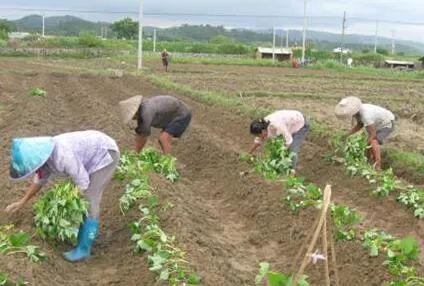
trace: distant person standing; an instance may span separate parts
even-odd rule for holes
[[[151,133],[151,127],[162,129],[159,136],[159,143],[163,153],[168,154],[171,152],[171,142],[172,138],[180,138],[190,123],[192,117],[192,113],[189,107],[183,102],[173,96],[165,95],[160,95],[143,99],[143,96],[135,96],[123,101],[119,103],[121,111],[121,118],[124,124],[128,124],[133,120],[137,120],[136,137],[135,148],[136,152],[140,152],[146,144],[147,140]]]
[[[374,163],[374,168],[378,170],[381,169],[381,156],[380,145],[382,145],[384,140],[393,132],[395,117],[391,111],[379,106],[371,104],[363,104],[359,98],[352,96],[344,98],[335,106],[335,113],[337,117],[343,119],[348,118],[352,118],[356,120],[356,125],[346,134],[349,136],[359,131],[363,128],[365,128],[368,135],[368,143],[371,148],[367,150],[367,157]]]
[[[166,73],[168,68],[169,62],[169,54],[165,48],[161,53],[161,57],[162,63],[165,68]]]

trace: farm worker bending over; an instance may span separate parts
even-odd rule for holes
[[[131,120],[137,120],[136,139],[135,148],[136,152],[140,152],[146,144],[148,137],[151,133],[151,127],[162,129],[159,136],[159,143],[163,153],[168,154],[171,152],[171,138],[180,138],[190,123],[192,117],[192,113],[190,109],[185,103],[174,97],[166,95],[160,95],[145,99],[141,96],[136,96],[120,102],[121,118],[124,124],[129,124]]]
[[[34,180],[29,189],[22,199],[7,206],[6,212],[14,212],[22,208],[32,197],[38,193],[52,176],[69,176],[78,187],[89,203],[88,216],[80,227],[78,237],[77,248],[63,254],[68,261],[78,261],[90,256],[92,246],[98,232],[99,208],[103,192],[108,184],[119,161],[119,149],[115,141],[104,133],[92,130],[67,133],[52,137],[40,137],[16,138],[12,140],[11,153],[10,175],[12,180],[22,180],[35,173]]]
[[[383,142],[392,132],[394,128],[394,124],[395,116],[391,111],[379,106],[371,104],[363,104],[359,98],[351,96],[342,99],[335,107],[335,113],[338,118],[352,118],[356,119],[356,125],[349,131],[348,136],[357,132],[364,127],[368,134],[368,143],[371,147],[370,153],[367,153],[368,158],[373,161],[375,169],[381,169],[381,159],[380,146]]]
[[[301,112],[294,110],[279,110],[261,119],[257,119],[252,122],[250,126],[250,133],[256,136],[253,147],[251,148],[250,153],[251,154],[268,138],[274,138],[279,136],[283,136],[286,144],[291,152],[295,154],[292,160],[292,167],[295,171],[297,164],[299,151],[302,143],[309,131],[309,125],[303,114]]]

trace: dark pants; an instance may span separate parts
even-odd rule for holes
[[[310,127],[308,122],[305,118],[305,124],[300,130],[293,134],[292,133],[293,141],[289,147],[289,150],[295,154],[293,158],[292,159],[292,168],[295,169],[297,165],[298,159],[298,154],[300,150],[302,142],[303,142],[309,132]]]
[[[384,140],[393,132],[394,128],[394,121],[392,121],[392,123],[391,127],[387,127],[377,130],[376,135],[377,140],[381,146],[383,144],[383,140]]]
[[[191,112],[188,112],[185,116],[179,117],[170,122],[163,130],[172,135],[173,137],[178,138],[183,134],[191,122],[192,114]]]

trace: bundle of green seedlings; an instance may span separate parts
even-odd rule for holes
[[[396,190],[402,191],[399,196],[397,200],[413,210],[416,217],[420,218],[424,218],[424,191],[411,186],[405,187],[404,183],[396,178],[391,168],[381,171],[377,171],[369,164],[365,154],[366,150],[369,148],[366,137],[363,133],[350,136],[345,144],[341,147],[342,143],[334,143],[333,146],[337,146],[335,150],[341,150],[343,154],[347,173],[351,176],[361,176],[367,179],[369,183],[376,186],[372,193],[381,196],[387,196],[392,192]],[[339,136],[334,140],[340,140]]]
[[[157,197],[153,194],[152,189],[149,185],[147,174],[151,171],[157,172],[165,176],[168,180],[175,181],[179,176],[175,168],[175,158],[168,156],[164,156],[151,149],[147,149],[139,155],[132,153],[124,153],[121,157],[120,165],[115,173],[116,179],[129,181],[126,186],[125,192],[120,199],[120,206],[123,213],[129,210],[135,205],[137,201],[141,201],[139,208],[141,215],[138,221],[134,222],[129,225],[130,231],[132,235],[131,239],[135,245],[135,252],[139,253],[144,252],[148,253],[149,270],[157,273],[159,281],[167,282],[171,285],[196,285],[200,283],[200,279],[191,269],[188,262],[184,259],[185,253],[175,246],[175,238],[167,234],[160,226],[158,212],[159,205]]]
[[[40,251],[39,247],[30,244],[30,235],[23,231],[15,232],[13,230],[13,225],[4,225],[0,227],[0,254],[5,256],[14,255],[22,255],[26,256],[29,261],[34,262],[38,262],[42,261],[46,259],[46,255]],[[27,284],[21,279],[16,282],[12,282],[9,278],[8,274],[4,272],[0,272],[0,285],[23,285]]]
[[[262,158],[254,158],[248,155],[242,155],[241,159],[245,161],[249,161],[254,164],[254,169],[268,179],[275,179],[283,175],[288,175],[292,173],[292,159],[294,155],[286,146],[283,139],[279,137],[267,140],[264,147],[264,154]]]
[[[87,216],[88,203],[81,195],[80,191],[72,182],[64,181],[54,186],[45,192],[35,204],[34,209],[35,214],[34,219],[37,233],[42,239],[65,242],[75,243],[78,235],[78,230],[85,217]]]
[[[261,285],[265,280],[268,286],[292,286],[293,282],[293,274],[289,274],[272,271],[270,271],[270,266],[268,262],[262,262],[258,265],[260,266],[259,271],[255,278],[255,285]],[[307,286],[311,285],[307,281],[308,277],[306,275],[302,275],[298,281],[297,286]]]

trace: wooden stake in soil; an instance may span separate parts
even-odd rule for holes
[[[331,186],[327,185],[324,190],[324,198],[323,202],[321,215],[320,215],[317,227],[313,235],[312,240],[307,249],[305,256],[299,269],[292,281],[292,286],[297,286],[298,282],[306,267],[310,259],[310,255],[312,251],[316,244],[319,235],[323,228],[324,223],[326,220],[327,213],[331,199]],[[329,281],[329,277],[327,280]],[[328,269],[328,264],[327,267]],[[331,284],[326,284],[329,285]]]

